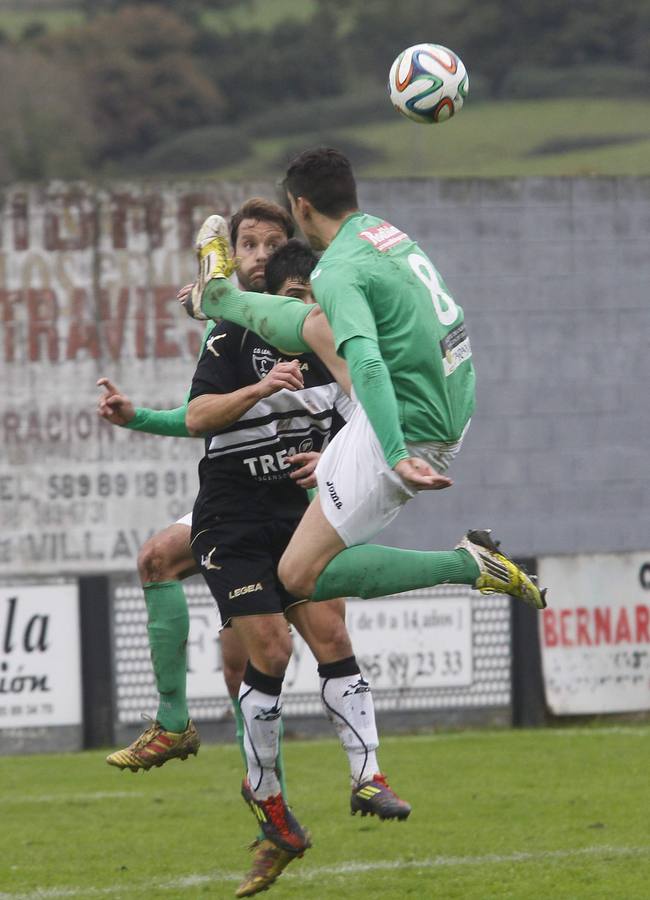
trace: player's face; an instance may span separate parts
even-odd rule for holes
[[[266,263],[273,252],[287,242],[287,236],[284,230],[276,223],[259,219],[243,219],[239,227],[236,244],[234,249],[237,262],[237,274],[240,285],[243,289],[261,292],[266,290],[264,271]]]
[[[311,287],[310,283],[291,277],[284,281],[277,293],[282,296],[293,297],[300,300],[306,304],[315,304],[316,302]]]

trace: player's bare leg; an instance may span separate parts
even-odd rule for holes
[[[496,544],[486,537],[490,532],[471,532],[453,551],[415,551],[368,544],[346,547],[323,513],[321,500],[318,496],[310,505],[292,538],[280,562],[278,571],[285,588],[295,596],[305,596],[318,601],[340,596],[380,597],[445,583],[466,584],[484,593],[506,593],[539,609],[546,607],[545,592],[541,592],[523,569],[498,550]]]
[[[336,352],[333,334],[330,325],[320,307],[315,306],[304,321],[302,328],[302,338],[311,349],[322,360],[346,394],[350,397],[352,388],[348,367],[344,359]]]
[[[278,568],[278,574],[286,590],[295,597],[313,597],[318,577],[332,559],[346,549],[346,545],[324,515],[322,509],[320,497],[316,496],[310,504],[292,537],[280,561]],[[338,593],[327,599],[332,599],[336,596],[359,596],[350,591]]]

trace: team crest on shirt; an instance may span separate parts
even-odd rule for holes
[[[252,355],[252,362],[255,372],[260,380],[264,378],[271,371],[278,361],[276,357],[272,354],[270,350],[263,348],[254,348]]]

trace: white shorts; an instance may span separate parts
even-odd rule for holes
[[[174,524],[187,526],[191,528],[192,526],[192,521],[193,513],[191,512],[172,523]]]
[[[316,470],[321,506],[326,518],[348,547],[367,542],[392,521],[402,506],[416,494],[417,490],[406,484],[396,472],[389,467],[378,439],[362,407],[358,405],[349,421],[337,434],[321,455]],[[468,426],[455,443],[431,442],[406,443],[409,453],[428,462],[437,472],[443,473],[458,453]]]

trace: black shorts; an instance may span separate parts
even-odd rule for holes
[[[277,570],[279,561],[300,520],[300,518],[262,522],[218,521],[213,528],[200,530],[192,536],[192,552],[203,576],[218,606],[223,626],[227,625],[231,618],[252,615],[283,613],[292,605],[301,602],[287,592],[278,579]]]

